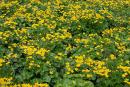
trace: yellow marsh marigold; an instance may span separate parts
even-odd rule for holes
[[[67,70],[66,74],[70,74],[70,72],[73,73],[73,71],[69,62],[66,62],[66,70]]]
[[[110,70],[105,67],[99,68],[97,67],[92,71],[101,76],[109,77],[108,73],[109,75],[109,71],[110,72],[112,71]]]
[[[45,53],[49,51],[50,50],[43,49],[45,48],[40,48],[40,49],[36,51],[36,55],[37,54],[43,57],[45,54]]]
[[[30,56],[34,54],[34,53],[37,49],[33,46],[22,46],[20,47],[24,49],[24,53]]]
[[[83,60],[85,56],[86,55],[82,55],[78,56],[75,56],[75,59],[77,60],[75,60],[77,64],[75,65],[78,67],[80,67],[83,63],[84,60]]]
[[[129,85],[130,85],[130,83],[129,79],[125,79],[124,82]]]
[[[28,84],[21,84],[21,87],[32,87],[32,85]]]
[[[87,77],[88,78],[92,78],[94,76],[91,74],[87,74],[86,78]]]
[[[87,65],[92,67],[95,61],[94,62],[91,58],[87,58],[85,61],[85,62]]]
[[[128,73],[123,73],[125,74],[122,74],[123,79],[124,78],[128,76]]]
[[[124,72],[128,72],[130,75],[130,67],[126,66],[121,66],[121,65],[116,68],[123,70]]]
[[[76,16],[72,16],[71,20],[77,20],[77,17]]]
[[[46,83],[44,83],[38,84],[40,83],[35,83],[33,87],[48,87],[50,86]]]
[[[0,59],[0,66],[2,66],[2,64],[4,61],[1,57]]]
[[[130,38],[127,39],[130,41]]]
[[[96,19],[103,19],[103,15],[102,17],[101,15],[96,13]]]
[[[93,69],[93,71],[94,73],[99,75],[102,76],[108,77],[109,72],[110,72],[112,71],[105,66],[105,62],[103,61],[95,61],[94,64],[95,65]]]
[[[9,78],[0,78],[0,85],[6,85],[11,83],[12,78],[11,77]]]
[[[60,19],[58,20],[64,21],[65,21],[65,20],[64,16],[62,16],[58,18]]]
[[[110,59],[112,60],[116,59],[115,55],[114,54],[110,54]]]
[[[91,71],[87,69],[83,69],[82,72],[89,72]]]

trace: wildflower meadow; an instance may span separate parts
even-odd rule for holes
[[[130,0],[0,0],[0,87],[130,87]]]

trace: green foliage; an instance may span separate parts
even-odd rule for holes
[[[54,87],[94,87],[93,83],[89,81],[87,81],[80,79],[73,79],[75,80],[69,79],[62,79],[64,80],[60,80],[59,83],[58,81]]]

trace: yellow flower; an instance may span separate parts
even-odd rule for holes
[[[71,71],[73,74],[73,71],[71,67],[69,62],[66,62],[66,66],[67,72],[65,73],[70,74]]]
[[[130,82],[124,82],[127,83],[129,86],[130,84]]]
[[[0,35],[2,35],[4,33],[0,31]]]
[[[74,39],[74,40],[76,43],[80,43],[81,41],[81,39],[77,38],[78,39]]]
[[[65,73],[68,74],[70,74],[70,72]]]
[[[114,54],[110,54],[110,59],[112,60],[116,59],[115,55]]]
[[[59,19],[59,20],[64,21],[65,21],[65,19],[62,15]]]
[[[2,64],[4,61],[1,57],[0,59],[0,66],[2,66]]]
[[[83,69],[85,70],[82,70],[82,72],[89,72],[91,71],[87,69]]]
[[[127,39],[130,41],[130,38]]]
[[[76,67],[80,67],[83,63],[83,58],[84,60],[85,55],[81,55],[79,56],[75,56],[76,59],[75,60],[77,64],[76,63]]]
[[[129,85],[130,85],[129,79],[125,79],[124,82]]]
[[[87,78],[92,78],[94,76],[91,74],[87,74]]]
[[[94,60],[90,59],[92,58],[87,58],[85,62],[88,66],[92,66],[94,64]]]
[[[11,83],[12,78],[11,77],[9,78],[0,78],[0,85],[6,85]]]
[[[100,55],[100,53],[98,52],[95,53],[98,55]]]
[[[72,16],[71,20],[77,20],[77,17],[76,16]]]
[[[116,68],[121,69],[125,72],[128,72],[130,75],[130,67],[126,66],[121,66],[121,65]]]
[[[38,84],[40,83],[35,83],[33,87],[48,87],[50,86],[46,83]]]
[[[37,54],[43,57],[44,56],[46,52],[47,52],[49,51],[43,48],[40,48],[40,49],[36,51],[36,55]]]
[[[128,73],[125,73],[123,74],[122,75],[123,78],[128,76]]]
[[[80,64],[76,64],[76,67],[80,67],[82,65]]]
[[[103,15],[102,17],[101,15],[96,13],[96,19],[103,19]]]
[[[69,43],[67,48],[66,46],[66,49],[67,51],[72,49],[72,47]]]
[[[37,49],[33,46],[22,46],[20,47],[24,49],[24,53],[29,55],[30,56],[34,54],[34,53]]]
[[[75,67],[75,71],[78,71],[80,69],[76,68]]]
[[[61,60],[62,58],[63,57],[59,56],[56,55],[55,57],[56,59]]]
[[[28,84],[21,84],[21,87],[32,87],[32,85]]]

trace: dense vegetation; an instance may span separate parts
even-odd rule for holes
[[[0,3],[0,87],[63,87],[130,87],[130,0],[2,0]]]

